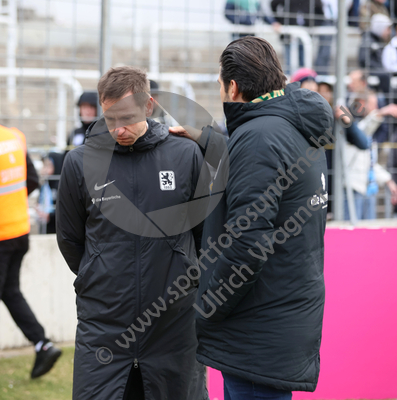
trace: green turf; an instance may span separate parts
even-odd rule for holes
[[[63,353],[51,371],[45,375],[34,380],[30,380],[30,373],[33,363],[34,355],[24,356],[20,356],[4,359],[0,359],[0,400],[7,400],[70,400],[72,397],[72,378],[73,364],[74,348],[62,348]]]

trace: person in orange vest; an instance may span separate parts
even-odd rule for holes
[[[37,320],[22,294],[19,287],[19,276],[22,259],[27,252],[29,244],[28,239],[30,228],[28,209],[28,195],[38,187],[38,176],[26,150],[26,140],[22,132],[14,128],[7,128],[0,125],[0,300],[3,300],[15,322],[29,340],[35,344],[36,358],[31,374],[31,378],[36,378],[48,372],[52,367],[61,354],[61,350],[55,347],[45,335],[44,329]]]

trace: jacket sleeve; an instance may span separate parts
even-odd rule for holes
[[[193,169],[192,174],[192,189],[191,200],[199,198],[209,198],[209,188],[211,177],[207,164],[204,160],[200,150],[198,146],[196,146],[194,157]],[[194,238],[197,256],[198,258],[200,254],[202,236],[205,216],[206,208],[203,204],[196,212],[190,213],[195,215],[202,214],[202,222],[201,222],[192,228],[192,231]]]
[[[354,121],[350,127],[346,129],[346,137],[347,141],[358,148],[362,150],[366,150],[369,146],[368,139],[366,135],[362,130],[358,128],[357,124]]]
[[[28,195],[30,195],[33,191],[39,187],[39,178],[36,170],[33,164],[28,153],[26,155],[27,176],[27,185]]]
[[[211,314],[211,308],[206,301],[203,301],[203,296],[211,292],[215,294],[220,287],[222,282],[230,282],[231,278],[237,287],[233,289],[233,295],[223,289],[222,294],[228,299],[207,319],[211,321],[221,321],[229,315],[252,288],[258,279],[265,265],[266,251],[263,257],[260,249],[273,247],[273,234],[282,194],[277,188],[276,180],[279,176],[278,169],[286,170],[276,147],[272,144],[268,144],[263,136],[258,134],[258,140],[249,148],[238,150],[231,160],[229,178],[226,191],[226,218],[228,226],[232,228],[234,233],[228,233],[233,243],[224,249],[214,262],[214,269],[203,294],[199,301],[203,310]],[[264,212],[260,213],[255,211],[254,204]],[[216,243],[218,238],[205,238]],[[235,272],[239,270],[241,274]]]
[[[372,137],[384,120],[384,118],[376,114],[378,110],[374,110],[358,123],[357,126],[360,130],[364,131],[365,133],[368,137]]]
[[[58,190],[56,213],[57,236],[58,246],[70,269],[76,274],[78,273],[79,265],[84,253],[85,245],[85,225],[87,216],[83,198],[83,185],[79,185],[75,170],[72,161],[72,153],[68,153],[65,159]]]
[[[389,181],[392,179],[392,175],[384,168],[380,165],[381,164],[376,163],[374,165],[374,170],[377,183],[381,186],[383,186]]]
[[[213,168],[217,168],[223,154],[227,147],[227,143],[228,139],[225,135],[214,130],[212,126],[208,126],[203,129],[200,139],[198,141],[202,154],[205,156],[205,161],[209,163]]]

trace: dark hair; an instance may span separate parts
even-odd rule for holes
[[[150,84],[150,92],[155,94],[157,94],[155,93],[159,91],[159,85],[156,81],[152,80],[149,80]]]
[[[79,99],[77,106],[79,106],[83,103],[87,103],[94,107],[97,107],[98,99],[98,93],[93,91],[87,91],[83,92]]]
[[[148,96],[146,95],[150,90],[149,81],[145,72],[141,69],[129,66],[120,66],[122,67],[111,68],[99,79],[98,86],[99,100],[101,105],[106,100],[117,100],[123,97],[126,93],[131,92],[133,93],[135,98],[140,97],[139,94],[145,94],[143,97],[147,100]]]
[[[220,74],[226,91],[227,91],[231,80],[235,80],[242,95],[243,100],[250,101],[262,95],[275,90],[285,89],[287,79],[283,72],[279,61],[275,51],[269,42],[259,37],[248,36],[231,42],[225,49],[220,57],[220,61],[221,69]]]

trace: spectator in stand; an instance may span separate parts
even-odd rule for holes
[[[276,19],[276,21],[285,26],[299,26],[306,27],[319,26],[323,24],[324,18],[323,6],[321,0],[312,0],[308,1],[296,0],[272,0],[271,7]],[[281,39],[284,44],[285,52],[284,56],[285,72],[287,74],[291,74],[291,61],[290,57],[291,49],[291,35],[281,35]],[[304,52],[303,45],[300,41],[299,46],[299,67],[304,67]]]
[[[67,145],[76,147],[81,145],[84,143],[86,131],[90,125],[95,119],[97,117],[97,113],[98,97],[97,92],[91,91],[85,91],[81,96],[77,104],[80,110],[80,117],[82,125],[81,127],[74,130],[69,137],[67,141]]]
[[[389,154],[388,165],[389,170],[391,171],[393,180],[397,183],[397,123],[395,123],[394,125],[393,123],[394,133],[392,139],[393,147]],[[394,206],[394,217],[397,218],[397,195],[394,196],[392,195],[391,201]]]
[[[374,107],[377,103],[377,98],[375,93],[371,92],[367,95],[356,99],[364,108],[364,117],[358,124],[358,128],[365,132],[368,138],[370,146],[368,150],[360,150],[356,147],[346,144],[345,155],[347,180],[353,189],[356,213],[358,219],[376,219],[376,195],[379,190],[379,186],[387,185],[392,195],[393,202],[397,196],[397,186],[390,173],[381,166],[377,161],[377,146],[373,144],[372,137],[374,133],[383,121],[383,119],[387,114],[397,118],[397,105],[391,104],[379,110]],[[347,207],[347,201],[346,199],[345,214],[345,220],[350,219],[349,211]]]
[[[364,32],[362,36],[362,41],[359,52],[358,62],[361,68],[369,69],[369,72],[373,75],[378,76],[380,82],[379,89],[385,93],[389,93],[390,83],[389,75],[383,67],[382,58],[382,54],[383,50],[390,39],[391,33],[392,22],[388,16],[381,14],[374,14],[371,18],[370,30]]]
[[[160,97],[162,97],[163,102],[168,94],[163,93],[163,96],[160,96],[161,94],[159,85],[155,80],[150,80],[150,93],[154,100],[153,108],[153,112],[150,118],[159,123],[169,126],[174,126],[178,123],[172,118],[170,114],[168,114],[161,106]]]
[[[361,30],[364,32],[370,28],[370,22],[373,15],[377,14],[381,14],[390,17],[389,11],[385,4],[387,0],[369,0],[361,5],[359,13],[360,21],[359,25]]]
[[[327,100],[327,101],[333,108],[333,86],[330,84],[326,82],[319,82],[318,85],[318,93]]]
[[[225,7],[225,16],[232,24],[239,25],[243,25],[250,26],[254,25],[257,20],[262,14],[261,7],[261,0],[227,0]],[[272,25],[276,30],[280,27],[278,23],[271,15],[264,15],[263,18],[265,22]],[[232,33],[232,41],[246,36],[255,36],[250,33]]]
[[[359,70],[354,70],[349,73],[349,81],[348,86],[349,94],[353,95],[354,98],[356,98],[358,94],[363,94],[367,92],[368,90],[367,80],[363,70],[357,69]]]
[[[392,22],[390,18],[381,14],[376,14],[372,16],[371,21],[370,29],[363,33],[363,38],[359,53],[359,63],[362,68],[379,69],[383,70],[382,59],[382,52],[386,44],[390,41]]]
[[[318,52],[314,66],[316,70],[320,74],[326,75],[330,74],[329,68],[330,66],[331,50],[332,44],[334,37],[333,35],[319,35],[319,47]],[[324,16],[324,19],[321,23],[322,26],[335,26],[338,18],[338,0],[322,0]],[[345,10],[347,14],[352,5],[353,0],[345,0]]]
[[[326,82],[319,82],[318,89],[319,94],[326,99],[334,110],[334,119],[336,124],[342,117],[343,126],[349,126],[344,131],[347,142],[359,149],[364,150],[368,149],[369,143],[365,133],[359,129],[355,121],[351,121],[349,117],[345,116],[341,107],[334,107],[333,86]],[[328,183],[329,181],[328,191],[331,198],[333,194],[333,150],[332,146],[326,145],[326,152],[328,171]],[[333,203],[330,199],[328,209],[328,219],[333,219]]]
[[[389,44],[386,45],[382,53],[382,62],[383,68],[387,71],[392,73],[395,74],[397,73],[397,33],[391,40]]]
[[[336,123],[341,117],[345,126],[349,125],[349,127],[345,129],[346,139],[347,141],[358,148],[363,150],[368,149],[368,141],[365,133],[358,129],[357,125],[354,121],[350,124],[350,119],[344,115],[344,113],[340,107],[334,107],[333,102],[333,86],[325,82],[316,83],[317,74],[314,70],[303,68],[297,71],[291,78],[291,82],[301,82],[301,88],[317,92],[326,99],[334,111],[334,120]],[[332,177],[333,157],[332,155],[333,147],[329,145],[325,146],[326,149],[327,165],[329,173],[328,176],[328,191],[331,198],[332,194]],[[328,218],[331,219],[333,207],[332,201],[330,201],[328,208]]]
[[[351,26],[356,26],[356,27],[360,24],[358,23],[359,19],[359,14],[360,4],[360,0],[353,0],[348,12],[349,19],[348,20],[348,25]]]
[[[358,97],[365,97],[371,89],[368,87],[367,80],[365,74],[362,70],[354,70],[350,72],[349,77],[350,81],[348,85],[349,94],[348,97],[348,104]],[[387,141],[389,136],[388,125],[386,122],[382,122],[373,135],[373,140],[379,143]],[[387,104],[385,97],[382,93],[376,95],[376,100],[376,104],[373,104],[375,101],[373,95],[370,99],[370,103],[372,103],[372,109],[383,109]]]
[[[301,84],[301,89],[307,89],[316,92],[318,92],[318,86],[316,82],[317,73],[313,70],[308,68],[301,68],[295,72],[290,79],[291,83],[296,82],[300,82]]]

